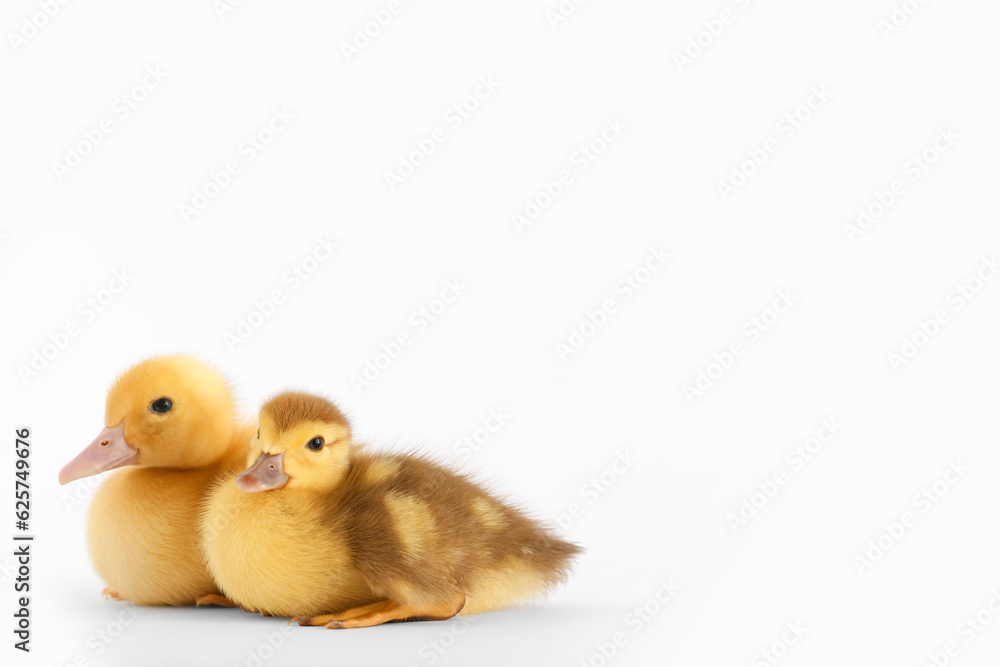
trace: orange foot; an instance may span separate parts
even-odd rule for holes
[[[452,596],[437,603],[426,605],[413,605],[386,600],[363,606],[356,607],[339,614],[322,615],[313,617],[299,616],[292,618],[289,623],[298,622],[300,626],[323,626],[329,629],[335,629],[369,627],[390,622],[436,620],[446,620],[456,615],[464,606],[467,597],[461,593],[457,593]]]
[[[114,600],[125,600],[117,592],[113,590],[109,587],[103,588],[102,594],[105,599]]]
[[[195,601],[196,606],[201,606],[214,605],[226,607],[238,607],[239,605],[221,594],[209,594],[200,598]]]

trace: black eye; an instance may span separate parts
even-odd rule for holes
[[[167,413],[172,409],[173,405],[172,401],[166,397],[162,397],[152,402],[150,408],[153,412],[162,413]]]
[[[312,451],[319,451],[323,449],[324,445],[324,439],[321,437],[316,437],[305,444],[307,448]]]

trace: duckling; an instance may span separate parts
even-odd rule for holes
[[[258,436],[251,441],[245,472],[221,481],[208,502],[202,532],[209,569],[225,596],[245,609],[288,618],[301,625],[347,628],[367,627],[393,621],[436,620],[501,608],[541,594],[567,577],[571,558],[581,549],[556,537],[518,510],[502,502],[465,477],[421,456],[367,452],[353,441],[350,425],[340,410],[325,398],[289,391],[272,397],[260,410]]]
[[[218,591],[204,562],[198,532],[201,507],[215,478],[242,469],[247,445],[252,438],[257,425],[236,420],[233,395],[225,379],[210,365],[188,356],[162,356],[142,361],[121,374],[107,393],[104,431],[59,473],[60,484],[119,468],[98,487],[88,512],[88,546],[95,570],[108,586],[104,592],[109,597],[147,605],[188,605],[203,597],[216,595]],[[217,597],[212,600],[225,604],[225,600]]]

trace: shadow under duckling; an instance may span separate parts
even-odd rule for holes
[[[209,569],[227,599],[250,611],[289,617],[303,625],[343,628],[366,627],[395,621],[448,619],[460,612],[470,614],[502,608],[541,594],[565,579],[577,547],[550,534],[541,525],[491,495],[472,481],[423,457],[365,452],[352,441],[350,426],[341,412],[329,400],[291,391],[271,398],[260,410],[258,436],[251,442],[247,471],[221,482],[208,501],[202,532]]]
[[[238,422],[232,393],[225,379],[210,365],[188,356],[164,356],[144,360],[122,373],[107,393],[105,428],[90,445],[60,471],[59,484],[119,468],[99,486],[90,505],[87,520],[88,546],[95,570],[108,586],[104,595],[145,605],[188,605],[218,591],[204,561],[199,531],[202,508],[215,479],[244,468],[246,445],[254,435],[255,424]]]

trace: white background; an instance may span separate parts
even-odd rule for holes
[[[46,20],[38,2],[11,0],[2,9],[0,264],[4,321],[2,389],[5,487],[12,486],[14,428],[32,428],[33,653],[11,649],[12,557],[2,560],[5,653],[19,665],[254,664],[314,664],[765,665],[772,649],[782,665],[922,664],[954,642],[948,664],[985,666],[1000,653],[1000,623],[986,605],[1000,586],[995,511],[999,499],[996,415],[1000,286],[983,263],[1000,251],[996,197],[998,125],[996,2],[907,2],[898,30],[886,31],[891,1],[586,2],[553,28],[547,2],[408,1],[350,62],[342,49],[386,2],[246,2],[221,16],[210,0],[180,3],[70,2]],[[355,631],[299,630],[275,640],[284,623],[223,609],[138,609],[133,620],[120,603],[104,601],[85,547],[86,481],[59,488],[56,473],[102,427],[104,394],[117,372],[147,355],[172,352],[200,353],[232,377],[248,415],[272,392],[291,387],[328,393],[348,410],[360,435],[379,444],[422,443],[448,457],[499,408],[511,417],[468,460],[482,477],[550,521],[578,503],[580,512],[559,531],[588,549],[568,584],[534,606],[474,618],[468,625],[418,623]],[[573,182],[520,232],[512,219],[564,169]],[[401,332],[413,340],[360,392],[351,379]],[[446,138],[393,190],[384,177],[439,127]],[[180,212],[231,159],[241,170],[197,216]],[[831,418],[843,425],[810,461],[795,468],[786,457]],[[238,346],[225,339],[276,288],[285,300]],[[295,118],[249,161],[240,147],[283,107]],[[556,351],[608,298],[616,309],[572,355]],[[297,288],[284,276],[308,257],[321,237],[340,246]],[[449,279],[464,285],[460,295],[423,331],[410,318],[438,297]],[[611,118],[625,128],[582,171],[579,153]],[[450,109],[475,93],[481,76],[499,83],[458,126],[445,119]],[[861,233],[848,233],[862,206],[876,210],[896,179],[895,200]],[[918,496],[948,472],[950,461],[968,469],[931,502]],[[747,498],[759,508],[737,531],[729,518]],[[703,370],[716,378],[692,401],[683,391]],[[670,253],[666,266],[646,274],[650,247]],[[77,149],[90,153],[67,175],[55,166]],[[719,191],[735,170],[752,174],[726,198]],[[782,289],[795,303],[775,319],[768,309]],[[140,90],[147,67],[167,73],[154,89]],[[898,539],[882,534],[906,513],[914,518]],[[94,148],[85,143],[106,117],[113,127]],[[116,270],[130,276],[123,291],[105,294]],[[669,602],[655,600],[663,581],[682,588]],[[615,290],[626,274],[645,281],[637,291]],[[878,540],[886,548],[877,563],[859,564]],[[121,95],[144,98],[123,119]],[[904,337],[921,345],[900,365]],[[724,353],[735,341],[744,346],[731,363]],[[962,624],[982,610],[980,632]],[[801,637],[785,634],[786,622],[805,627]],[[619,454],[636,461],[609,473]],[[81,303],[104,298],[99,314]],[[1,533],[14,532],[11,506]]]

